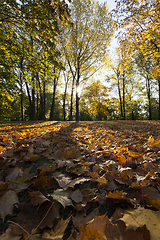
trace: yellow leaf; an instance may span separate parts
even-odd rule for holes
[[[106,184],[107,182],[107,180],[103,177],[96,179],[97,182],[101,184]]]
[[[111,193],[113,192],[109,192],[109,195],[108,193],[107,198],[117,199],[121,199],[122,198],[123,190],[116,192]]]

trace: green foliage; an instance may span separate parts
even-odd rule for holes
[[[81,116],[81,120],[83,116],[85,119],[86,120],[107,120],[110,115],[111,117],[111,113],[112,111],[110,107],[109,90],[100,80],[93,82],[88,86],[86,87],[84,92],[81,98],[80,103],[81,109],[80,107]]]

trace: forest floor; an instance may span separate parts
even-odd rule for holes
[[[122,240],[145,240],[160,239],[160,121],[107,121],[105,122],[33,122],[0,124],[0,234],[0,240],[39,240],[58,240],[62,239],[67,240]]]

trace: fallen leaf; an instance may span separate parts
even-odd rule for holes
[[[62,172],[57,172],[53,174],[53,178],[58,182],[59,186],[59,187],[63,188],[67,188],[70,183],[72,182],[72,178],[66,175],[61,173]]]
[[[18,168],[15,168],[5,179],[6,181],[10,179],[12,179],[13,182],[15,182],[16,178],[19,176],[23,176],[23,172],[22,169]]]
[[[82,202],[83,198],[83,196],[80,190],[78,189],[76,190],[72,193],[70,197],[74,202],[78,203]]]
[[[52,200],[55,200],[60,203],[61,203],[64,208],[67,206],[71,206],[69,205],[73,206],[71,199],[69,199],[69,197],[71,193],[71,192],[63,190],[64,189],[58,189],[52,194],[49,195],[54,199]]]
[[[34,183],[33,185],[36,189],[36,187],[44,189],[47,185],[47,181],[49,177],[47,176],[41,176],[37,178]]]
[[[12,230],[9,228],[8,228],[5,233],[4,232],[1,236],[0,234],[0,240],[12,240],[10,239],[15,240],[20,240],[21,238],[21,236],[13,236],[11,233]]]
[[[76,239],[77,240],[83,240],[94,239],[98,239],[105,240],[106,238],[105,239],[106,222],[106,215],[102,215],[104,216],[95,216],[95,219],[90,223],[86,226],[81,224],[79,227],[79,234]]]
[[[131,210],[125,210],[124,215],[123,217],[118,220],[124,222],[126,226],[126,230],[131,229],[135,231],[136,230],[139,228],[142,228],[144,225],[149,230],[150,236],[148,236],[147,230],[145,230],[148,237],[147,240],[156,240],[160,239],[159,228],[160,230],[160,212],[152,211],[148,209],[145,209],[141,207],[139,207],[139,208]]]
[[[42,235],[40,235],[40,238],[43,240],[43,239],[45,240],[49,239],[47,240],[62,240],[64,235],[64,233],[70,220],[70,216],[69,218],[65,220],[61,219],[58,223],[55,229],[49,233],[45,233]]]
[[[14,204],[19,203],[18,197],[15,191],[9,190],[9,191],[5,193],[5,194],[1,196],[0,201],[0,214],[2,219],[4,220],[7,215],[11,215],[13,214],[13,210]]]
[[[43,195],[40,191],[35,191],[37,192],[29,192],[29,193],[31,197],[29,200],[33,206],[39,206],[45,202],[47,201],[48,202],[52,202],[50,200]]]
[[[102,176],[102,177],[96,179],[97,182],[101,184],[106,184],[108,180],[106,180],[106,178]]]

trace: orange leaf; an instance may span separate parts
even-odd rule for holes
[[[158,139],[154,140],[153,136],[150,140],[150,146],[153,147],[160,147],[160,139]]]
[[[106,239],[105,234],[106,225],[107,223],[106,218],[106,214],[101,216],[96,216],[94,220],[86,226],[82,225],[82,223],[79,227],[79,231],[80,230],[79,236],[77,236],[76,240],[84,240],[95,239],[100,240]]]
[[[109,192],[109,195],[108,193],[107,198],[118,199],[122,199],[123,190],[116,192],[111,193],[113,192]]]
[[[118,163],[123,166],[125,166],[125,165],[127,161],[126,157],[123,155],[121,156],[119,156],[118,159]]]
[[[99,176],[98,172],[91,172],[91,174],[89,176],[93,178],[99,177]]]
[[[101,184],[103,184],[107,183],[107,182],[106,178],[102,177],[95,180],[97,181],[97,182]]]

